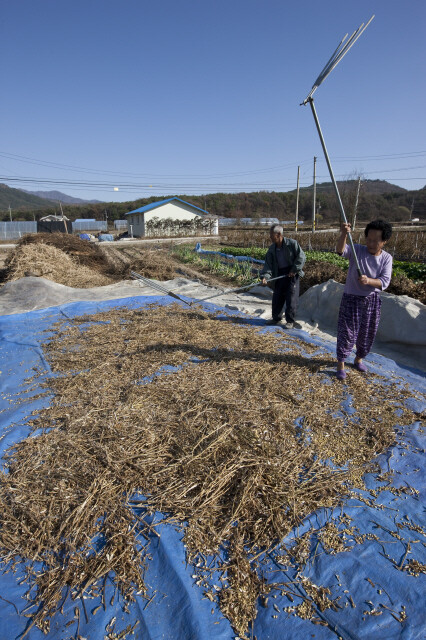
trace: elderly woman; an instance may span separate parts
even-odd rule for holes
[[[305,274],[302,269],[306,259],[305,254],[296,240],[283,237],[283,227],[279,225],[273,225],[270,230],[270,238],[273,243],[269,248],[265,258],[265,264],[261,272],[262,284],[266,285],[269,278],[283,277],[273,283],[274,287],[272,302],[272,319],[268,324],[276,324],[281,321],[285,305],[286,330],[294,327],[299,295],[299,278]]]
[[[380,292],[386,289],[390,283],[392,272],[392,256],[382,249],[390,238],[392,233],[392,224],[382,220],[375,220],[367,224],[364,232],[367,245],[353,244],[362,275],[358,276],[357,268],[352,249],[346,242],[347,237],[351,230],[351,225],[347,223],[341,224],[341,232],[337,242],[336,249],[337,253],[349,259],[349,268],[339,311],[336,352],[337,356],[337,378],[343,381],[346,377],[345,362],[356,344],[356,356],[354,362],[354,368],[363,373],[367,372],[368,368],[362,361],[370,351],[378,329],[381,311]]]

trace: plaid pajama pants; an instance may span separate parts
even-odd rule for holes
[[[336,351],[338,361],[341,362],[345,361],[356,343],[356,356],[363,359],[370,351],[379,326],[381,307],[381,300],[378,292],[374,292],[366,297],[348,294],[343,294],[339,312]]]

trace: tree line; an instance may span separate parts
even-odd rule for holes
[[[244,218],[276,217],[280,220],[294,220],[296,208],[296,191],[286,192],[275,192],[262,191],[247,193],[217,193],[198,196],[176,195],[181,199],[191,203],[213,215],[223,217]],[[374,185],[375,181],[366,180],[360,190],[357,211],[357,220],[368,220],[380,217],[394,221],[409,221],[410,216],[424,220],[426,216],[426,187],[416,191],[406,191],[398,187],[391,191],[389,183],[380,183],[387,186],[388,191],[379,193],[380,185]],[[175,196],[165,195],[118,203],[102,203],[75,205],[62,204],[62,208],[65,215],[72,220],[79,218],[91,218],[112,221],[125,218],[126,213],[154,202]],[[317,184],[316,211],[318,220],[323,222],[336,221],[340,216],[336,197],[330,183]],[[357,181],[349,180],[338,184],[347,217],[351,219],[355,204],[357,185]],[[312,219],[313,188],[302,188],[299,195],[299,219],[308,222]],[[51,207],[29,211],[21,210],[13,219],[32,220],[52,213],[61,214],[53,202]],[[10,218],[6,212],[0,218],[6,221]]]

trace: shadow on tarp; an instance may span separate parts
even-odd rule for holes
[[[316,529],[343,513],[349,515],[361,534],[378,534],[380,543],[373,539],[359,545],[348,535],[348,551],[330,556],[319,544],[313,547],[310,560],[302,573],[316,584],[330,588],[332,598],[339,598],[339,611],[325,610],[316,614],[329,626],[318,626],[287,613],[282,609],[302,602],[297,599],[292,603],[278,591],[270,595],[267,608],[260,606],[251,634],[259,640],[325,640],[339,637],[345,639],[416,640],[424,637],[424,575],[415,577],[397,568],[406,553],[408,541],[418,561],[426,563],[425,537],[415,529],[397,528],[396,523],[408,521],[424,527],[424,491],[426,475],[422,465],[426,439],[417,424],[397,427],[396,444],[377,459],[383,469],[395,471],[394,486],[413,487],[413,491],[396,495],[390,491],[381,492],[372,506],[362,501],[370,496],[367,492],[358,491],[359,498],[348,499],[340,510],[321,509],[308,517],[284,542],[289,546],[294,536]],[[26,637],[30,640],[63,640],[76,637],[77,621],[74,617],[74,607],[80,607],[80,637],[92,640],[106,637],[106,626],[115,618],[115,633],[138,621],[133,638],[143,640],[233,640],[236,636],[216,605],[203,597],[203,588],[194,585],[194,568],[186,565],[181,532],[168,523],[157,527],[160,537],[152,536],[150,550],[152,556],[145,575],[150,601],[139,596],[125,615],[119,597],[95,614],[90,615],[99,602],[95,600],[85,600],[89,620],[86,624],[81,602],[67,601],[63,615],[59,613],[52,619],[50,632],[46,635],[33,627]],[[99,302],[81,302],[0,318],[0,448],[2,456],[8,447],[29,435],[27,420],[32,412],[48,405],[50,396],[38,397],[40,377],[30,389],[24,382],[35,369],[44,369],[48,377],[51,373],[40,346],[46,338],[44,332],[59,320],[125,306],[136,309],[150,304],[170,304],[170,297],[139,297]],[[27,586],[20,584],[22,567],[14,573],[1,574],[0,582],[0,640],[13,640],[20,637],[28,626],[28,619],[17,614],[28,604],[23,598]],[[371,353],[367,359],[371,370],[390,380],[400,375],[415,391],[426,391],[425,377],[413,371],[408,371],[383,357]],[[278,556],[271,552],[261,567],[267,582],[287,582],[295,579],[296,571],[279,564]],[[333,355],[335,346],[298,330],[284,333],[299,338]],[[233,322],[261,326],[266,323],[233,312]],[[114,590],[111,579],[107,579],[105,586],[106,603],[110,603]],[[376,489],[381,485],[372,474],[366,477],[368,489]],[[410,400],[412,410],[425,410],[420,400]],[[390,609],[398,615],[403,610],[407,617],[400,623],[391,614]],[[222,311],[210,303],[202,305],[206,311]],[[218,320],[229,320],[229,313],[224,309]],[[204,350],[194,349],[194,356],[205,356]],[[235,352],[235,357],[249,357],[246,353]],[[265,327],[265,331],[281,331],[276,328]],[[370,611],[381,611],[380,615],[370,615]]]

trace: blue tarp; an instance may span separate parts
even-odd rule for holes
[[[201,255],[214,255],[226,258],[227,259],[233,260],[237,262],[249,262],[255,264],[259,264],[263,265],[265,260],[260,260],[247,256],[235,256],[231,254],[227,254],[219,251],[203,250],[200,243],[197,243],[195,247],[196,252]]]
[[[345,640],[416,640],[425,637],[424,612],[425,575],[415,577],[397,567],[407,552],[407,543],[411,541],[411,552],[407,557],[426,563],[426,539],[419,528],[424,526],[425,473],[423,463],[426,439],[417,422],[411,425],[397,427],[397,444],[378,459],[384,470],[395,470],[395,486],[415,488],[399,495],[387,491],[380,494],[372,508],[361,499],[350,498],[336,514],[347,513],[362,534],[377,534],[381,542],[372,539],[336,555],[314,552],[302,573],[316,584],[329,587],[333,598],[340,597],[341,610],[316,612],[329,626],[318,626],[282,611],[292,604],[286,597],[270,595],[267,608],[260,606],[251,634],[259,640],[323,640],[341,638]],[[161,525],[157,530],[162,536],[152,538],[150,552],[152,556],[145,577],[153,601],[138,597],[127,615],[123,613],[122,602],[117,599],[94,616],[89,615],[98,602],[88,601],[89,623],[81,611],[79,636],[92,640],[107,638],[106,625],[116,616],[115,633],[138,621],[133,638],[141,640],[232,640],[237,636],[216,605],[203,597],[203,589],[194,584],[194,569],[186,564],[181,532],[168,525]],[[0,318],[0,447],[2,456],[7,448],[29,435],[27,422],[32,412],[48,404],[49,398],[36,396],[39,389],[23,384],[34,366],[49,369],[42,352],[43,331],[61,318],[93,313],[123,305],[134,309],[155,302],[168,305],[170,298],[149,296],[102,302],[82,302]],[[16,573],[3,574],[0,578],[0,640],[17,640],[29,624],[28,619],[17,614],[28,604],[22,599],[27,587],[21,583],[22,574],[19,568]],[[367,359],[371,370],[393,380],[400,375],[414,391],[426,391],[426,381],[420,372],[402,367],[383,357],[371,354]],[[63,640],[76,637],[77,622],[65,628],[65,623],[73,619],[75,607],[82,605],[68,600],[63,614],[56,614],[47,636],[33,627],[26,637],[30,640]],[[296,578],[296,572],[284,571],[272,554],[262,570],[267,582],[287,582]],[[323,508],[310,516],[297,531],[299,535],[312,527],[318,528],[334,515]],[[294,335],[334,352],[334,346],[295,330]],[[109,604],[114,589],[111,581],[106,582],[106,600]],[[412,522],[418,529],[396,528],[396,522]],[[421,400],[410,399],[413,410],[425,410]],[[366,477],[370,489],[378,482],[373,475]],[[262,326],[266,321],[252,318],[247,324]],[[211,304],[204,304],[207,310],[219,309]],[[382,611],[377,617],[366,612]],[[403,621],[396,621],[389,609]],[[390,532],[398,532],[399,538],[393,537]]]

